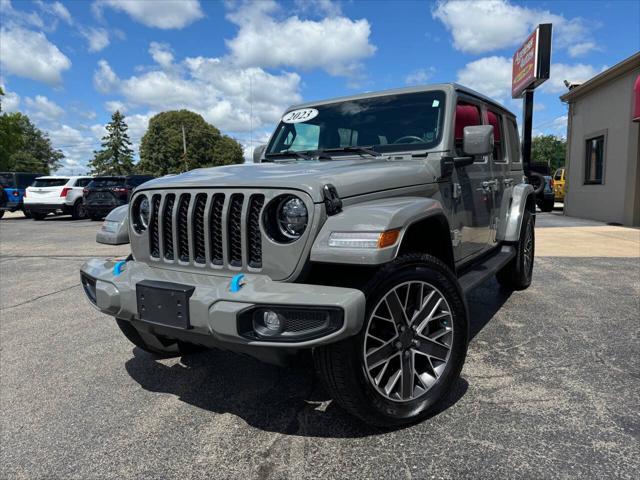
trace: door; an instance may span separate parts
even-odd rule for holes
[[[493,126],[494,148],[491,157],[491,178],[488,180],[491,184],[493,200],[491,219],[489,243],[490,247],[495,246],[497,242],[497,233],[501,223],[506,217],[510,197],[514,181],[511,177],[506,146],[505,126],[503,115],[499,112],[488,108],[487,113],[488,124]]]
[[[493,196],[492,190],[486,182],[491,179],[491,167],[488,155],[476,157],[474,163],[464,167],[456,168],[452,174],[453,203],[455,223],[452,233],[456,261],[462,260],[486,250],[489,244]],[[481,108],[479,103],[464,100],[458,102],[455,113],[454,142],[456,156],[465,156],[463,149],[463,135],[464,127],[482,124]]]

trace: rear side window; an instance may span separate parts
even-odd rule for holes
[[[67,178],[56,178],[54,179],[39,179],[35,180],[32,186],[35,187],[53,187],[64,186],[70,180]]]
[[[89,183],[89,187],[96,188],[108,188],[122,186],[125,184],[125,177],[100,177],[94,179]]]
[[[11,173],[3,173],[1,174],[0,175],[0,186],[7,188],[15,188],[14,175]]]
[[[507,163],[507,159],[505,156],[504,140],[503,142],[504,137],[502,129],[502,116],[498,113],[488,110],[488,119],[489,125],[492,125],[494,129],[494,140],[493,159],[495,163]]]
[[[560,170],[555,171],[554,180],[561,180],[562,178],[562,171]]]
[[[511,163],[521,163],[521,149],[519,135],[517,127],[515,121],[510,118],[507,121],[507,129],[508,133],[509,145],[508,153]]]
[[[455,122],[455,126],[454,130],[455,134],[455,146],[457,156],[464,156],[463,145],[463,136],[465,127],[470,126],[482,125],[482,121],[480,112],[480,108],[476,105],[460,102],[456,107]]]
[[[90,178],[80,178],[82,179],[77,179],[74,186],[77,187],[84,187],[86,186],[90,183],[92,179]]]

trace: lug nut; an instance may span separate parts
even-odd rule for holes
[[[420,346],[420,341],[417,339],[413,339],[412,342],[414,346]]]

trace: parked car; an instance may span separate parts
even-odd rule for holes
[[[83,219],[87,216],[83,201],[83,188],[87,186],[93,177],[87,176],[45,176],[37,178],[31,186],[25,190],[24,209],[36,220],[42,220],[50,213],[71,215],[75,219]]]
[[[154,178],[153,176],[145,175],[130,175],[128,176],[99,176],[94,178],[84,189],[84,203],[88,216],[93,220],[99,220],[106,216],[110,211],[117,207],[128,203],[132,192],[137,186]]]
[[[30,215],[23,209],[24,203],[23,201],[25,190],[36,178],[43,175],[42,173],[22,172],[0,172],[0,219],[3,216],[5,211],[13,212],[21,209],[26,217]]]
[[[532,186],[524,182],[516,116],[491,99],[453,83],[358,95],[294,106],[286,111],[255,165],[237,165],[203,169],[150,181],[133,192],[128,215],[131,255],[125,260],[93,259],[81,266],[81,283],[90,302],[101,311],[113,316],[126,338],[142,349],[162,356],[181,355],[196,347],[218,347],[247,354],[268,362],[285,363],[303,351],[311,351],[317,369],[329,393],[344,409],[371,424],[394,427],[428,417],[454,386],[465,361],[470,327],[465,294],[495,274],[504,288],[525,289],[531,284],[534,258],[535,197]]]
[[[531,165],[529,178],[530,182],[534,188],[534,192],[536,196],[536,204],[542,212],[551,212],[554,207],[555,198],[554,189],[554,180],[550,175],[550,171],[548,165],[544,163],[535,163]]]
[[[565,168],[560,168],[555,171],[553,179],[553,186],[555,197],[555,201],[560,202],[564,202],[565,192]]]

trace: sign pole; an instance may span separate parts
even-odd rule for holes
[[[524,92],[523,103],[523,136],[522,151],[524,172],[527,177],[530,173],[531,156],[532,152],[532,125],[534,98],[534,90],[528,90]]]

